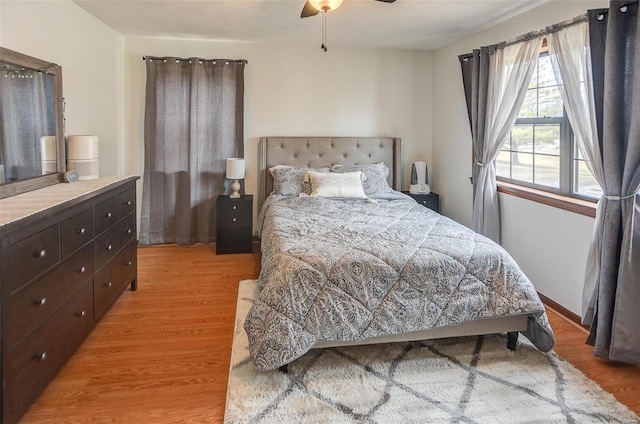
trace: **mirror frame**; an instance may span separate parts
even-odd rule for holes
[[[48,74],[52,75],[54,79],[54,107],[56,134],[57,160],[57,173],[53,173],[4,184],[0,184],[0,199],[53,185],[63,181],[63,176],[66,171],[65,145],[63,119],[62,73],[62,68],[54,63],[31,57],[24,54],[0,47],[0,61],[15,66],[37,70],[46,69]]]

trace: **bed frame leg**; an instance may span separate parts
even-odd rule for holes
[[[515,351],[519,334],[518,332],[507,332],[507,348],[510,350]]]
[[[285,374],[289,373],[288,372],[288,364],[286,364],[278,368],[279,371]]]

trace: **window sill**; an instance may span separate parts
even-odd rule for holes
[[[498,192],[518,197],[540,203],[590,217],[595,218],[597,203],[593,201],[579,199],[522,186],[502,181],[497,181]]]

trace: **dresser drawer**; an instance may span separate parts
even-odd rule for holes
[[[10,245],[4,250],[3,269],[7,270],[6,280],[3,272],[3,284],[8,284],[9,290],[13,292],[29,281],[57,263],[60,259],[59,226],[56,224],[16,242]]]
[[[81,247],[93,238],[93,210],[89,208],[61,222],[62,258],[64,258]]]
[[[136,278],[137,262],[137,253],[135,241],[132,241],[127,247],[118,254],[115,258],[96,273],[94,277],[94,316],[95,320],[100,319],[114,300],[125,288],[129,284]]]
[[[94,254],[95,268],[98,269],[111,259],[115,254],[131,240],[135,238],[136,229],[135,227],[136,223],[135,214],[132,214],[116,225],[116,227],[99,237],[95,241],[94,248],[95,256]]]
[[[32,283],[25,289],[12,296],[6,307],[6,313],[4,317],[5,327],[3,342],[7,348],[12,348],[27,336],[49,316],[53,313],[88,279],[93,275],[93,246],[90,244],[54,268],[51,272]]]
[[[6,387],[12,388],[4,392],[4,416],[9,417],[23,412],[35,398],[53,375],[61,367],[68,357],[84,339],[93,327],[92,310],[92,286],[88,280],[56,313],[15,349],[7,353],[3,358],[3,379]]]
[[[117,199],[118,219],[122,219],[130,213],[134,211],[136,206],[136,194],[135,187],[118,194]]]
[[[99,235],[114,225],[117,221],[117,201],[116,196],[114,196],[94,206],[94,234]]]

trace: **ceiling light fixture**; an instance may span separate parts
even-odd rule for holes
[[[319,11],[323,11],[325,12],[337,9],[341,5],[344,0],[308,0],[311,6],[315,9]]]
[[[322,40],[321,49],[325,52],[327,51],[326,34],[326,12],[334,10],[338,8],[342,4],[343,0],[308,0],[308,4],[315,9],[319,11],[323,12],[322,21]]]
[[[322,42],[321,49],[327,52],[326,39],[326,12],[336,10],[343,2],[343,0],[306,0],[300,16],[301,18],[305,18],[317,15],[318,13],[323,12],[322,33]],[[392,3],[397,0],[375,0],[379,2]]]

